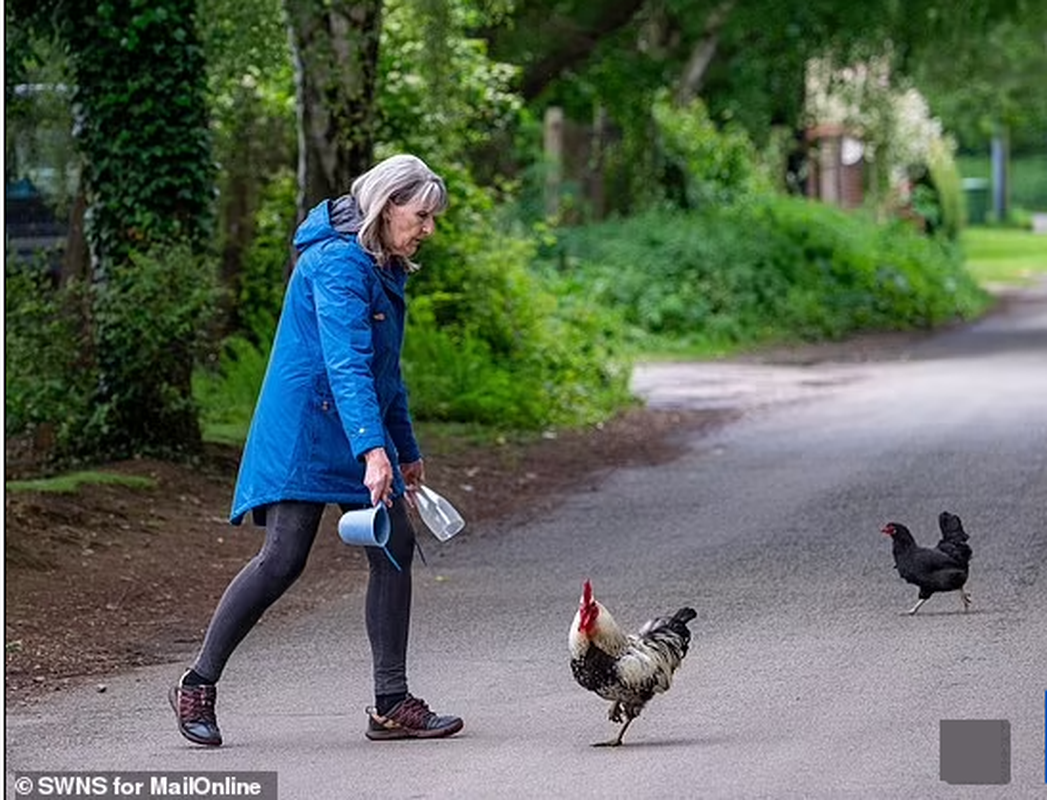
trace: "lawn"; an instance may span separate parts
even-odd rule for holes
[[[1039,275],[1047,274],[1047,235],[1033,233],[1028,230],[988,227],[969,227],[963,232],[961,241],[965,251],[967,267],[973,276],[983,284],[1001,283],[1008,284],[1023,284],[1029,282]]]

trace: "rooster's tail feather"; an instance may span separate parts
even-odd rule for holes
[[[685,625],[697,617],[697,611],[690,607],[683,607],[674,614],[671,621],[683,625]]]

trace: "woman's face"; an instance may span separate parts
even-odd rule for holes
[[[384,240],[390,254],[407,258],[413,256],[420,244],[435,231],[434,215],[425,204],[418,200],[413,200],[402,206],[390,202],[385,212],[385,221]]]

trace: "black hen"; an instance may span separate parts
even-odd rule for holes
[[[901,577],[906,581],[919,587],[918,602],[907,612],[914,615],[928,598],[937,592],[958,591],[965,612],[971,603],[971,597],[964,589],[968,576],[972,551],[967,542],[970,536],[964,531],[960,517],[943,510],[939,516],[939,525],[942,537],[934,549],[917,546],[907,526],[896,522],[889,523],[882,529],[883,533],[892,537],[895,564]]]

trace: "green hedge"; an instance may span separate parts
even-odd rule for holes
[[[644,335],[656,337],[645,346],[695,348],[728,348],[770,340],[839,338],[860,331],[934,326],[953,318],[974,316],[984,307],[987,297],[962,267],[961,253],[954,245],[921,235],[907,223],[876,224],[861,216],[808,200],[774,197],[737,205],[690,212],[654,211],[638,217],[563,232],[555,249],[547,254],[549,264],[571,272],[591,296],[617,309]]]

